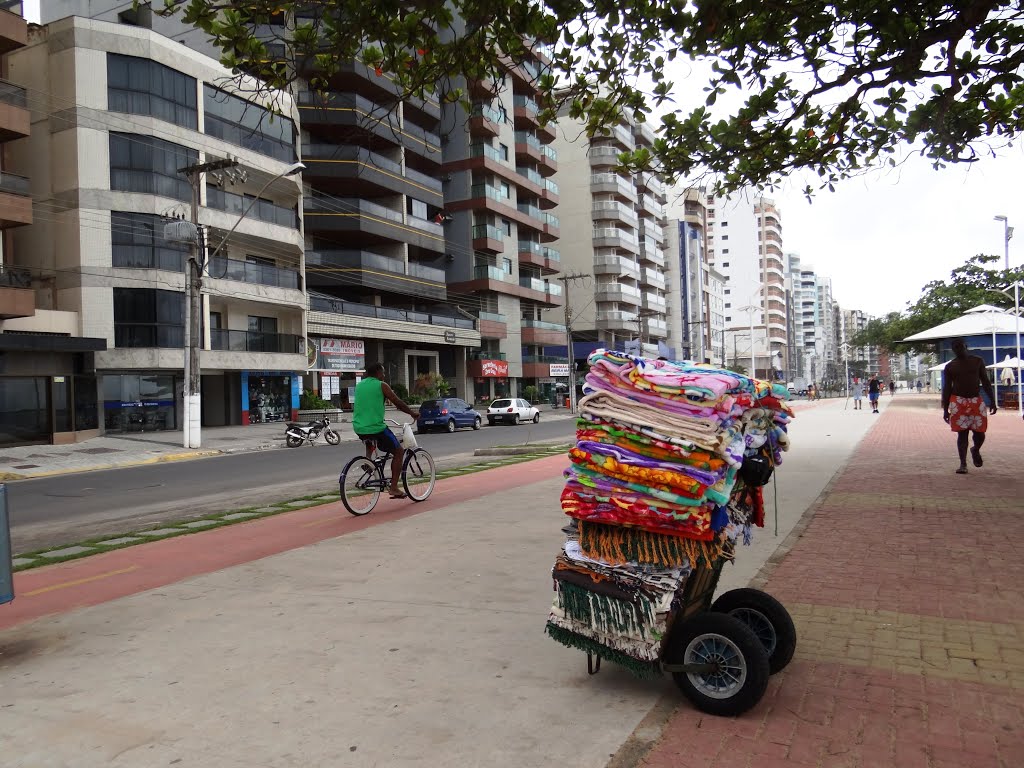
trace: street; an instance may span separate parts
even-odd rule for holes
[[[337,489],[337,477],[344,463],[362,448],[351,439],[334,448],[320,441],[314,446],[236,454],[176,463],[164,463],[19,481],[7,484],[14,550],[23,552],[98,536],[127,532],[159,523],[196,517],[216,511],[261,504]],[[418,443],[429,450],[441,467],[471,462],[474,449],[573,438],[575,422],[569,418],[518,426],[484,426],[480,431],[461,430],[454,434],[432,433],[417,435]]]

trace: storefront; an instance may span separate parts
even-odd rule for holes
[[[506,397],[510,396],[509,363],[503,360],[484,359],[480,360],[471,360],[467,362],[467,374],[474,379],[474,398],[477,403],[489,402],[495,398]]]
[[[365,369],[365,345],[363,340],[346,339],[323,337],[312,337],[313,348],[310,352],[310,373],[313,377],[313,387],[322,399],[332,402],[336,407],[347,409],[351,407],[351,392]]]
[[[267,371],[243,371],[241,377],[242,411],[242,424],[249,424],[273,422],[287,422],[296,418],[300,400],[301,388],[301,376],[293,372]]]
[[[179,428],[178,411],[182,378],[173,374],[127,373],[125,374],[103,374],[104,425],[107,433],[119,433],[174,430]]]

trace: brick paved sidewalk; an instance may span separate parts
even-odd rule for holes
[[[785,671],[773,677],[763,702],[742,718],[728,719],[705,716],[683,701],[666,720],[660,739],[638,764],[655,768],[809,768],[1018,768],[1024,765],[1024,557],[1024,425],[1016,413],[1002,412],[991,419],[982,468],[956,476],[955,439],[937,411],[897,399],[879,418],[814,512],[801,537],[773,571],[762,573],[763,588],[781,600],[793,614],[799,636],[796,658]]]

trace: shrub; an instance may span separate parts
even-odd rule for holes
[[[529,385],[523,388],[523,397],[531,403],[535,403],[538,399],[539,393],[538,388],[534,385]]]
[[[311,390],[304,390],[300,397],[300,409],[305,410],[320,410],[333,409],[336,407],[329,401],[325,400],[318,396]]]

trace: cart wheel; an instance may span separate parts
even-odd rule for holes
[[[741,588],[724,593],[712,604],[711,611],[729,614],[743,623],[755,634],[762,643],[768,655],[770,671],[773,675],[785,668],[793,658],[797,641],[795,627],[790,615],[784,606],[772,596],[759,590],[747,588]]]
[[[769,677],[769,668],[767,655],[759,639],[739,620],[722,613],[709,612],[697,614],[683,623],[670,640],[669,664],[712,665],[708,670],[692,672],[672,672],[674,681],[688,699],[700,710],[717,716],[734,716],[742,714],[757,704],[765,693]]]

